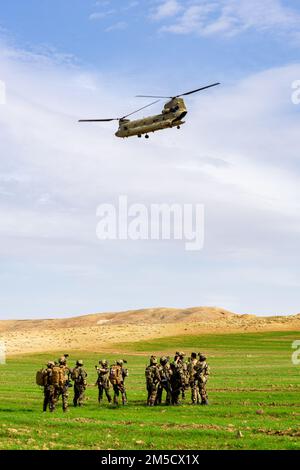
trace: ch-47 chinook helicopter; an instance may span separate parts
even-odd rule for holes
[[[148,98],[158,98],[157,100],[139,109],[120,118],[98,119],[89,119],[79,120],[79,122],[100,122],[119,121],[119,127],[115,135],[122,138],[134,136],[140,137],[145,133],[145,138],[149,138],[148,133],[168,128],[177,127],[179,130],[181,125],[185,123],[183,120],[187,113],[187,109],[182,97],[219,85],[221,83],[215,83],[210,85],[206,86],[184,93],[171,97],[161,96],[141,95],[137,95],[137,97]],[[136,120],[130,120],[126,118],[160,101],[160,99],[166,99],[167,97],[170,101],[165,104],[161,114],[151,116]]]

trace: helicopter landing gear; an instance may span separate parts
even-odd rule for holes
[[[178,129],[182,128],[178,125],[177,128]]]
[[[141,134],[138,134],[138,138],[141,138]]]
[[[146,133],[145,138],[148,139],[149,137],[148,133],[147,135]]]

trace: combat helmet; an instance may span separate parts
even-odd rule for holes
[[[66,357],[65,356],[61,356],[59,359],[59,364],[64,365],[66,364]]]
[[[83,366],[83,360],[77,360],[76,363],[77,366]]]
[[[123,366],[124,362],[122,359],[121,360],[117,360],[116,363],[117,365],[122,366]]]
[[[161,365],[165,365],[168,361],[168,358],[166,356],[162,356],[160,359],[160,363]]]
[[[152,365],[156,365],[157,363],[157,357],[153,355],[150,357],[150,364]]]
[[[206,361],[206,356],[204,354],[200,353],[199,354],[199,359],[201,362]]]
[[[194,359],[198,358],[197,357],[197,353],[196,352],[192,352],[191,354],[191,358]]]
[[[49,368],[54,367],[55,366],[55,362],[53,361],[48,361],[47,366]]]

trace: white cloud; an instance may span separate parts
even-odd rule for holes
[[[164,31],[181,34],[185,34],[194,33],[202,36],[219,35],[223,35],[232,36],[250,30],[256,30],[262,32],[269,32],[275,35],[285,33],[295,40],[300,30],[299,22],[300,16],[298,11],[283,5],[282,0],[267,0],[263,2],[259,0],[253,0],[250,2],[247,0],[195,0],[194,2],[185,2],[185,7],[180,16],[176,18],[175,22],[166,24],[161,29]],[[162,20],[165,18],[158,15],[156,20]]]
[[[154,20],[161,20],[167,18],[172,17],[178,14],[182,9],[182,7],[177,0],[165,0],[159,5],[158,5],[152,13],[151,16]]]
[[[91,21],[100,20],[108,17],[116,13],[116,10],[112,9],[111,10],[99,12],[95,12],[91,14],[90,14],[89,18]]]
[[[68,311],[77,301],[81,309],[106,310],[149,305],[186,305],[199,304],[203,298],[230,299],[225,307],[260,313],[275,310],[292,313],[297,310],[298,294],[295,279],[299,278],[300,189],[299,184],[299,108],[291,103],[291,83],[300,76],[300,64],[266,71],[249,77],[233,86],[223,86],[186,99],[189,111],[186,125],[179,131],[173,129],[154,134],[148,141],[133,138],[124,141],[114,137],[115,123],[77,124],[79,118],[116,116],[135,108],[137,102],[129,97],[135,94],[126,80],[113,83],[101,74],[97,75],[63,61],[1,47],[1,78],[7,83],[7,103],[0,108],[1,161],[0,166],[0,252],[3,272],[7,273],[5,304],[0,304],[2,312],[16,311],[16,281],[21,292],[24,287],[18,276],[18,266],[22,264],[27,277],[26,306],[35,308],[29,296],[38,281],[42,298],[39,304],[39,315],[49,313],[41,310],[42,302],[49,303],[49,312]],[[99,243],[96,238],[96,208],[100,203],[117,201],[119,194],[127,194],[130,202],[189,202],[204,203],[206,207],[206,238],[204,252],[194,257],[183,252],[182,245],[158,243]],[[82,290],[67,277],[73,266],[75,272],[83,272],[87,283]],[[256,283],[256,273],[263,264],[265,273],[274,272],[262,290]],[[46,300],[48,285],[57,282],[63,287],[53,302]],[[276,287],[275,298],[267,298],[266,285],[270,291]],[[284,272],[290,272],[288,288],[283,278]],[[255,284],[255,296],[248,289]],[[156,281],[155,295],[151,282]],[[4,263],[9,255],[9,267]]]
[[[113,24],[105,29],[105,32],[109,32],[113,31],[124,30],[126,29],[128,25],[127,23],[123,21],[120,21]]]

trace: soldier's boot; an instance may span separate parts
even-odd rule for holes
[[[148,401],[148,406],[153,407],[155,402],[154,397],[153,399],[152,395]]]
[[[112,401],[112,398],[109,392],[107,390],[106,392],[106,397],[108,401],[109,405]]]
[[[122,403],[124,406],[127,405],[127,398],[125,390],[123,393],[122,391]]]
[[[56,403],[54,399],[51,401],[50,401],[49,405],[49,409],[51,413],[55,411],[56,405]]]
[[[208,399],[207,398],[201,401],[201,405],[209,405]]]

